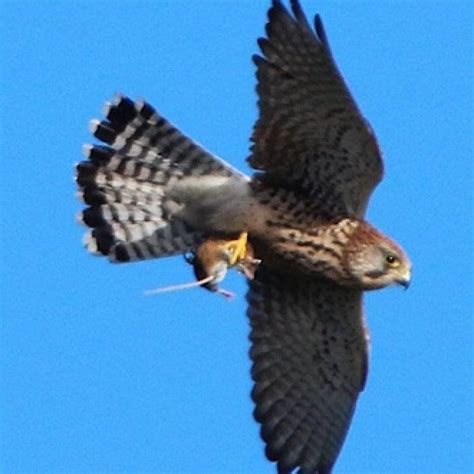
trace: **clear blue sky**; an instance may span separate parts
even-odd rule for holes
[[[81,144],[90,140],[87,130],[88,119],[99,116],[102,103],[117,91],[148,99],[170,120],[209,149],[244,170],[251,128],[256,117],[254,71],[250,58],[263,31],[268,1],[73,2],[1,1],[1,174],[0,178],[1,292],[0,471],[6,473],[274,473],[264,454],[252,413],[243,278],[233,275],[224,286],[240,295],[233,303],[200,290],[144,298],[143,290],[193,279],[189,268],[181,258],[118,266],[88,255],[81,246],[82,229],[73,220],[81,205],[74,199],[73,164],[81,158]],[[473,471],[473,254],[473,8],[470,1],[345,2],[304,0],[307,13],[321,12],[336,59],[360,106],[374,128],[385,154],[386,177],[372,198],[369,220],[403,244],[415,264],[411,290],[389,289],[367,295],[366,304],[372,339],[369,382],[362,396],[335,473],[461,473]]]

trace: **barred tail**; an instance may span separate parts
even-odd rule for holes
[[[79,214],[79,220],[93,230],[85,236],[85,245],[91,253],[107,256],[113,262],[125,262],[172,255],[185,252],[193,248],[202,236],[170,212],[166,189],[183,178],[190,176],[241,176],[232,167],[203,149],[184,135],[156,112],[150,105],[142,101],[134,101],[117,94],[110,103],[106,103],[104,113],[106,119],[102,121],[93,120],[90,127],[92,135],[108,145],[84,145],[84,151],[87,161],[79,162],[76,168],[76,179],[81,199],[89,206]]]

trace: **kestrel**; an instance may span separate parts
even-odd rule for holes
[[[253,387],[252,396],[268,459],[277,463],[278,473],[330,473],[346,436],[358,397],[366,379],[368,363],[368,338],[363,315],[363,292],[396,283],[408,287],[412,265],[400,247],[364,220],[368,199],[384,173],[381,155],[373,130],[361,114],[335,64],[320,16],[315,17],[314,30],[307,20],[297,0],[291,0],[291,13],[278,0],[274,0],[268,14],[265,37],[258,40],[262,55],[255,55],[259,116],[253,131],[249,162],[256,172],[249,178],[193,142],[145,102],[118,95],[105,106],[105,120],[91,122],[92,135],[107,145],[86,145],[87,160],[77,165],[77,181],[83,201],[90,206],[81,213],[82,222],[93,229],[86,237],[86,248],[115,262],[128,262],[191,252],[197,276],[210,290],[216,290],[228,267],[240,266],[250,281],[248,294]]]

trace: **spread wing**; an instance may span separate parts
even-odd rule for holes
[[[279,1],[274,1],[268,14],[269,20],[266,26],[267,38],[260,38],[258,42],[264,56],[255,55],[254,60],[257,66],[259,105],[260,114],[253,131],[251,155],[248,159],[251,166],[263,172],[260,179],[275,185],[296,189],[321,203],[323,211],[330,216],[349,215],[362,218],[371,193],[384,174],[381,153],[371,128],[358,109],[334,62],[320,16],[315,17],[315,32],[311,27],[297,1],[291,0],[293,16],[284,7]]]
[[[255,383],[251,396],[256,404],[254,415],[261,424],[261,434],[266,444],[266,454],[269,459],[278,462],[278,473],[288,473],[297,468],[306,473],[329,473],[347,433],[358,395],[364,385],[367,368],[367,339],[362,313],[362,292],[340,287],[328,281],[319,281],[301,276],[278,274],[261,264],[251,285],[248,296],[251,330],[250,339],[252,344],[250,354],[253,363],[252,376]]]

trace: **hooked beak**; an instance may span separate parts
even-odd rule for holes
[[[399,280],[398,278],[397,283],[404,287],[405,291],[406,290],[409,288],[411,281],[411,271],[412,270],[408,269],[403,273],[401,274]]]

